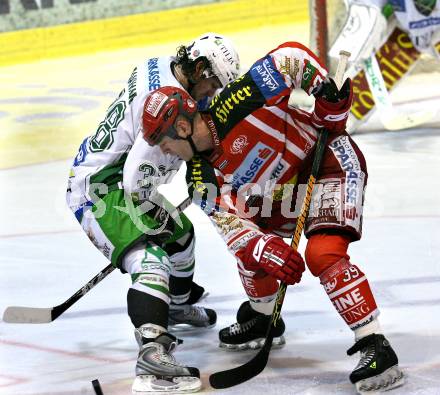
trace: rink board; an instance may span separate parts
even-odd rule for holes
[[[257,28],[264,26],[295,22],[299,24],[308,20],[308,12],[307,3],[303,2],[276,0],[238,0],[205,5],[180,8],[165,11],[145,13],[70,24],[11,32],[0,34],[0,66],[64,56],[92,53],[97,51],[154,45],[168,42],[183,43],[207,31],[226,33]]]

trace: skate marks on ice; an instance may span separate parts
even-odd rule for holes
[[[219,321],[216,327],[206,331],[183,335],[184,343],[179,351],[179,359],[201,369],[203,386],[202,393],[245,395],[267,394],[354,395],[355,391],[347,378],[358,359],[346,357],[345,352],[352,344],[352,335],[334,313],[317,280],[307,273],[299,287],[289,287],[283,314],[287,327],[285,348],[272,352],[267,368],[259,376],[245,384],[227,390],[215,391],[208,386],[209,373],[243,364],[256,352],[234,353],[223,352],[218,347],[218,330],[234,321],[236,309],[244,298],[233,262],[224,263],[222,255],[212,263],[211,248],[219,248],[210,232],[199,232],[198,268],[196,274],[210,294],[206,304],[218,311]],[[364,263],[382,311],[382,325],[398,355],[408,383],[392,391],[388,395],[439,395],[440,342],[439,293],[439,219],[429,218],[437,209],[438,199],[425,202],[422,213],[417,206],[386,207],[386,212],[373,219],[367,217],[363,242],[353,244],[352,258]],[[38,395],[93,394],[90,381],[99,378],[105,395],[130,395],[137,351],[128,319],[125,315],[125,292],[129,279],[117,273],[103,282],[60,321],[38,327],[0,324],[1,340],[17,342],[121,361],[108,362],[0,343],[0,395]],[[0,310],[12,303],[46,305],[59,301],[106,264],[95,254],[79,232],[0,239],[0,261],[2,268],[0,279]],[[385,193],[408,174],[399,175],[391,168],[402,167],[401,158],[418,165],[418,178],[424,173],[427,180],[435,181],[437,169],[432,163],[438,163],[439,131],[432,136],[426,131],[401,133],[365,135],[358,139],[370,162],[371,184]],[[28,167],[19,177],[4,177],[6,182],[15,183],[35,171],[46,172],[51,178],[55,169],[64,186],[65,166],[60,165]],[[43,215],[47,226],[55,230],[60,220],[41,202],[38,212]],[[420,190],[406,190],[405,201],[420,199]],[[220,285],[217,278],[220,266],[225,281]],[[15,230],[22,233],[25,222]],[[384,217],[395,213],[400,218]],[[197,216],[196,231],[200,223]],[[367,200],[372,196],[367,190]],[[388,200],[394,202],[397,195]]]
[[[425,276],[416,278],[400,278],[392,280],[378,280],[374,281],[373,285],[376,295],[381,298],[381,306],[391,308],[404,308],[420,306],[433,307],[440,306],[440,295],[437,299],[435,293],[428,293],[428,298],[422,300],[418,294],[416,299],[408,299],[408,294],[403,297],[396,292],[404,288],[419,285],[423,286],[428,285],[436,287],[440,284],[440,276]],[[58,320],[68,320],[102,316],[118,315],[126,317],[126,307],[121,306],[119,307],[113,307],[94,309],[90,309],[64,313]],[[235,312],[235,308],[215,307],[219,304],[225,301],[238,302],[243,300],[243,295],[239,294],[229,294],[222,297],[209,296],[209,303],[216,311],[220,315],[233,315]],[[283,311],[283,317],[295,319],[305,316],[318,316],[328,313],[327,309],[319,311],[314,310],[288,311]],[[204,332],[207,328],[191,328],[174,326],[172,331],[176,333],[187,334],[195,334]],[[309,287],[296,286],[295,289],[288,288],[288,293],[296,294],[307,291]]]
[[[319,285],[319,281],[307,273],[299,287],[289,287],[283,314],[287,328],[285,347],[272,353],[267,367],[262,374],[245,384],[228,390],[215,391],[209,387],[208,376],[213,372],[242,364],[249,360],[256,352],[233,353],[223,352],[218,347],[218,330],[233,322],[237,308],[244,298],[238,287],[219,286],[215,280],[219,265],[223,264],[225,280],[238,281],[233,263],[226,267],[223,261],[200,267],[198,274],[211,293],[205,303],[218,311],[219,321],[214,329],[183,334],[184,343],[178,357],[188,365],[200,367],[203,385],[202,393],[253,395],[262,393],[305,394],[326,395],[330,394],[355,395],[354,387],[348,382],[348,375],[356,364],[358,358],[348,358],[344,352],[351,346],[352,337],[334,313]],[[85,354],[91,357],[86,359],[40,350],[35,350],[0,343],[0,366],[8,366],[11,377],[26,377],[28,382],[0,381],[0,395],[92,394],[90,382],[95,377],[99,378],[105,395],[129,394],[132,382],[136,348],[124,306],[124,295],[128,279],[116,273],[104,282],[71,312],[57,322],[40,326],[0,324],[2,339],[13,342],[34,343],[38,346]],[[429,235],[437,221],[423,225],[424,219],[382,219],[367,220],[366,241],[357,245],[352,255],[370,263],[367,268],[383,314],[383,324],[393,346],[399,354],[401,366],[407,378],[407,383],[404,387],[393,390],[390,395],[406,394],[439,395],[440,385],[435,367],[440,364],[439,318],[436,313],[440,275],[434,253],[421,260],[415,260],[428,247],[426,234],[415,247],[414,236],[406,233],[387,238],[387,243],[380,244],[378,228],[412,228],[418,223]],[[0,239],[1,261],[10,283],[0,282],[0,307],[12,301],[9,292],[15,292],[14,301],[22,303],[30,298],[35,304],[52,303],[64,297],[68,289],[76,289],[76,282],[81,283],[103,263],[89,250],[81,249],[80,233],[20,239],[28,246],[24,252],[20,240]],[[16,256],[25,258],[18,263],[26,266],[28,276],[21,276],[8,261]],[[58,245],[71,249],[71,254],[61,268],[58,259],[60,252],[52,250]],[[69,282],[57,285],[56,280],[69,272]],[[200,249],[199,254],[201,263],[209,254],[209,250]],[[200,246],[206,245],[208,236],[200,234]],[[91,360],[96,355],[114,362]],[[385,258],[382,264],[376,259],[377,255]],[[393,272],[392,267],[399,267],[398,273]],[[10,385],[1,388],[2,383]]]
[[[333,344],[330,348],[328,343],[319,343],[315,349],[311,350],[312,347],[289,343],[290,355],[304,355],[321,351],[322,355],[315,358],[297,357],[280,357],[281,350],[274,350],[265,372],[245,384],[215,393],[227,394],[235,394],[239,393],[243,395],[260,393],[273,394],[277,393],[297,395],[352,395],[356,394],[356,388],[348,381],[348,374],[357,362],[357,358],[351,359],[335,353],[336,349],[342,346],[341,344]],[[440,362],[426,364],[420,363],[418,368],[413,361],[409,361],[410,366],[404,361],[412,356],[407,358],[401,358],[401,367],[405,377],[405,384],[386,393],[390,395],[440,395],[440,379],[437,372],[440,367]],[[231,365],[245,362],[246,358],[241,357],[232,361]],[[402,336],[401,341],[393,342],[401,349],[400,342],[408,340],[406,336]],[[373,391],[363,392],[368,395],[375,395],[380,393]],[[205,387],[204,393],[214,393],[212,389]],[[395,340],[400,338],[391,332],[391,337]],[[330,359],[333,354],[333,362],[324,358]],[[423,341],[423,337],[419,337],[418,341]]]

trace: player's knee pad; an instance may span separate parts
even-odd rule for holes
[[[124,270],[130,274],[132,279],[132,284],[131,288],[156,297],[169,304],[169,280],[171,269],[171,263],[167,254],[164,250],[157,246],[140,243],[132,248],[124,257],[122,263]]]
[[[354,330],[370,323],[379,313],[374,297],[372,293],[367,279],[363,272],[355,265],[351,264],[348,260],[343,258],[333,265],[320,275],[321,283],[335,308],[350,328]]]
[[[171,268],[171,272],[169,285],[171,301],[178,304],[185,303],[190,299],[192,282],[195,266],[195,259],[194,255],[195,239],[193,226],[191,225],[189,231],[180,239],[175,242],[165,245],[164,247],[170,255]]]
[[[349,237],[341,234],[316,233],[311,236],[308,241],[305,253],[305,261],[310,271],[314,276],[318,277],[330,267],[342,259],[348,260],[347,250],[350,241]]]

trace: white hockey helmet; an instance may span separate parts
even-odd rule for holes
[[[239,76],[240,70],[240,63],[239,56],[232,43],[230,40],[223,36],[215,33],[207,33],[203,34],[186,47],[188,58],[193,61],[202,56],[206,57],[210,64],[212,73],[211,75],[210,70],[205,70],[205,76],[208,78],[214,75],[218,77],[222,85],[224,86],[233,81]]]

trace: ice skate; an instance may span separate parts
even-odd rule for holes
[[[357,341],[354,346],[347,351],[348,356],[360,351],[361,355],[360,361],[353,371],[350,376],[350,380],[356,387],[359,394],[369,394],[387,391],[404,384],[404,377],[402,372],[398,366],[398,359],[390,344],[384,336],[380,334],[372,334]]]
[[[249,349],[258,349],[263,346],[271,316],[267,316],[252,309],[249,302],[245,301],[240,307],[237,313],[237,322],[219,331],[220,347],[239,351]],[[286,343],[283,334],[285,330],[284,323],[281,317],[275,330],[272,348],[277,348],[281,347]]]
[[[204,292],[204,288],[193,282],[189,298],[185,304],[175,304],[171,303],[169,309],[169,319],[168,324],[171,329],[175,329],[188,327],[209,328],[215,326],[217,319],[216,312],[212,309],[194,305],[206,296]]]
[[[139,343],[142,343],[136,365],[136,377],[132,387],[132,394],[138,394],[161,393],[174,394],[197,392],[201,387],[200,374],[198,368],[185,366],[177,363],[172,353],[179,342],[175,337],[168,333],[163,333],[151,340],[145,339],[142,335],[142,327],[136,330],[136,337]]]
[[[183,305],[170,305],[169,314],[169,326],[175,329],[178,327],[183,326],[199,327],[210,328],[215,326],[217,318],[216,312],[212,309],[206,308],[199,306],[185,304]]]

